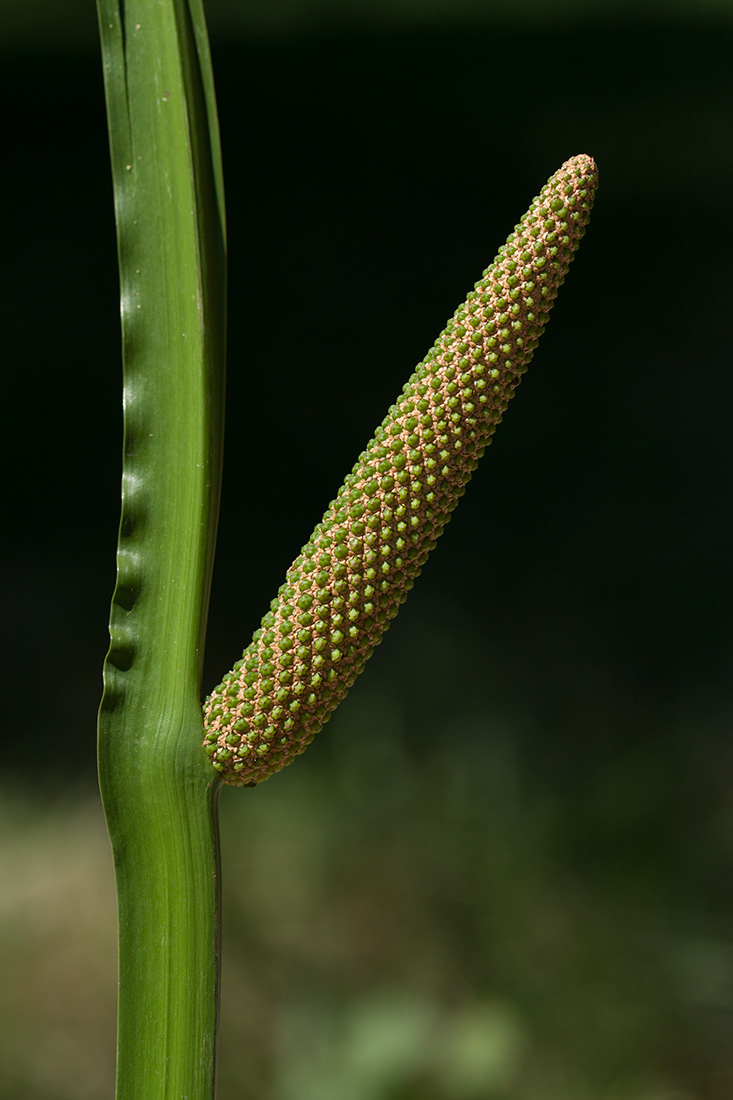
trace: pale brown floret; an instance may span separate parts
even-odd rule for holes
[[[205,748],[227,782],[252,786],[282,768],[306,747],[352,684],[400,606],[452,512],[526,368],[587,221],[596,185],[596,168],[590,157],[578,156],[567,162],[550,180],[405,387],[292,567],[243,658],[204,704]]]

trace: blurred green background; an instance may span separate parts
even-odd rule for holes
[[[729,1100],[733,1093],[733,817],[731,715],[731,401],[733,6],[729,0],[666,3],[514,0],[209,1],[230,216],[231,308],[227,465],[205,684],[208,691],[241,650],[289,564],[405,379],[547,177],[568,155],[587,151],[599,161],[601,186],[591,226],[523,387],[418,586],[354,692],[303,759],[258,790],[223,792],[225,931],[220,1100]],[[92,0],[3,1],[0,40],[3,115],[5,504],[2,691],[7,702],[0,823],[0,1100],[97,1100],[113,1090],[115,930],[111,864],[94,784],[94,727],[116,543],[121,418],[115,246],[102,87]]]

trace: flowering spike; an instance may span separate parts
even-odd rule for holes
[[[281,769],[307,746],[354,682],[407,595],[471,476],[528,364],[587,223],[596,188],[597,170],[592,158],[582,155],[570,159],[553,175],[405,386],[291,568],[244,655],[204,703],[205,748],[214,766],[230,784],[253,786]]]

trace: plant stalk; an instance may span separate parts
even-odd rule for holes
[[[124,431],[121,525],[99,727],[99,782],[114,854],[120,916],[117,1100],[211,1100],[214,1094],[218,985],[219,876],[216,807],[219,782],[201,748],[200,680],[221,478],[225,332],[225,227],[218,129],[207,37],[200,0],[98,0],[119,252],[124,382]]]

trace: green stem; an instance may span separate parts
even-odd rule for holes
[[[217,790],[206,774],[192,770],[184,777],[179,766],[166,767],[155,774],[143,761],[135,774],[125,768],[124,781],[106,781],[105,807],[114,848],[119,910],[119,994],[117,1098],[210,1100],[214,1093],[218,995],[218,842],[216,823]]]
[[[98,0],[119,246],[125,399],[122,518],[99,729],[100,784],[114,853],[120,918],[118,1068],[118,1100],[209,1100],[213,1097],[218,985],[218,841],[216,819],[217,780],[201,747],[200,676],[220,486],[224,368],[225,280],[225,230],[217,122],[205,27],[200,0]]]

